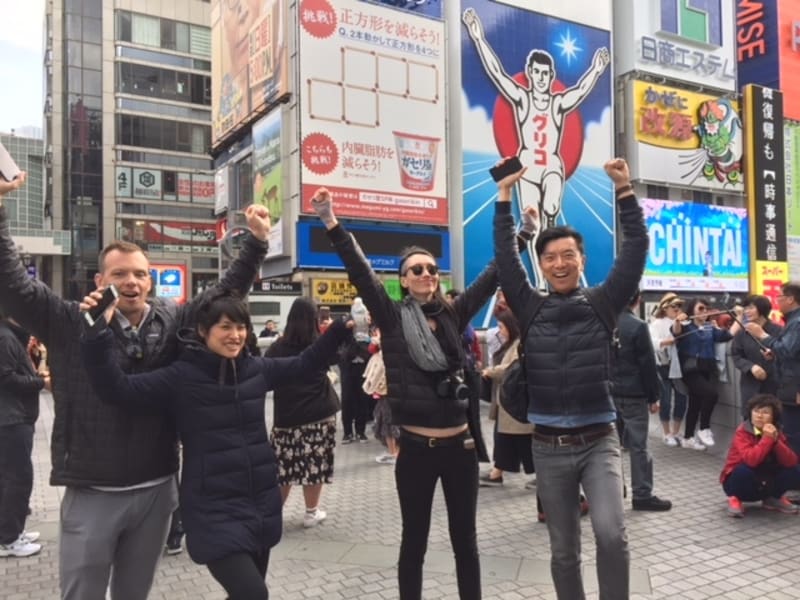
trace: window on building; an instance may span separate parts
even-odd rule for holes
[[[210,28],[201,26],[191,25],[190,28],[190,52],[195,55],[210,57],[211,55],[211,41]]]
[[[102,44],[102,23],[100,19],[91,17],[83,16],[83,41],[89,43],[98,44]]]
[[[190,53],[190,29],[189,24],[177,22],[176,24],[176,50],[181,52]]]
[[[706,191],[693,190],[692,194],[692,198],[695,203],[709,205],[713,204],[713,197],[711,193]]]
[[[647,185],[647,198],[654,199],[661,199],[665,200],[669,199],[669,189],[665,186],[651,185]]]
[[[161,31],[160,24],[160,19],[153,17],[137,14],[132,14],[132,42],[135,43],[149,46],[160,47],[161,43],[160,35]]]
[[[160,38],[160,42],[161,48],[173,50],[177,50],[176,35],[176,24],[174,21],[167,19],[161,19],[160,25],[161,29]]]
[[[117,11],[116,26],[116,39],[120,41],[131,42],[132,40],[132,18],[130,12],[121,10]]]

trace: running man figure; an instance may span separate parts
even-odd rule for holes
[[[610,62],[608,48],[602,47],[595,52],[591,66],[574,86],[560,92],[552,92],[551,87],[556,75],[553,57],[542,49],[532,49],[527,58],[526,71],[529,87],[520,84],[505,71],[492,47],[487,42],[482,24],[473,8],[467,8],[462,18],[488,75],[504,98],[512,105],[516,117],[519,145],[517,156],[527,169],[525,175],[518,181],[516,189],[521,210],[530,205],[537,207],[542,220],[534,237],[530,242],[532,251],[539,231],[556,225],[556,218],[560,214],[565,175],[560,150],[561,138],[566,115],[577,107],[590,93]],[[538,285],[543,287],[544,279],[536,262],[532,260]]]

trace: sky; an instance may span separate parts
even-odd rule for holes
[[[3,73],[0,97],[0,132],[6,132],[24,126],[42,127],[43,99],[43,62],[42,64],[44,17],[44,0],[0,0],[0,12],[3,16],[3,23],[0,29],[0,55],[3,65]]]

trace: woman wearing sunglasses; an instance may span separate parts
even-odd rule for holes
[[[374,323],[380,328],[392,423],[401,428],[400,451],[394,470],[402,517],[402,537],[398,568],[400,600],[420,600],[422,592],[422,569],[431,520],[432,501],[437,481],[441,479],[448,513],[450,537],[455,557],[459,599],[476,600],[481,597],[480,572],[475,520],[478,484],[478,464],[474,441],[469,434],[467,411],[469,392],[462,379],[465,358],[460,336],[476,312],[492,297],[498,285],[494,261],[450,304],[444,299],[440,286],[440,273],[433,254],[421,247],[410,247],[401,254],[398,272],[403,298],[400,302],[392,300],[354,239],[335,218],[331,194],[323,187],[314,194],[312,203],[359,294],[367,305]]]

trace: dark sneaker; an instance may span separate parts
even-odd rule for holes
[[[355,440],[353,436],[354,435],[344,435],[341,442],[344,445],[353,443]]]
[[[357,439],[359,443],[366,443],[368,442],[368,438],[367,437],[364,433],[359,433],[361,434],[357,434]]]
[[[183,552],[182,541],[183,534],[179,533],[169,535],[167,540],[166,547],[166,555],[175,555]]]
[[[632,503],[633,505],[633,510],[644,511],[667,511],[672,508],[672,504],[670,501],[661,499],[656,496],[651,496],[650,498],[640,499],[633,499]]]
[[[479,487],[499,487],[503,485],[503,477],[501,476],[497,478],[491,478],[489,474],[479,476]]]

